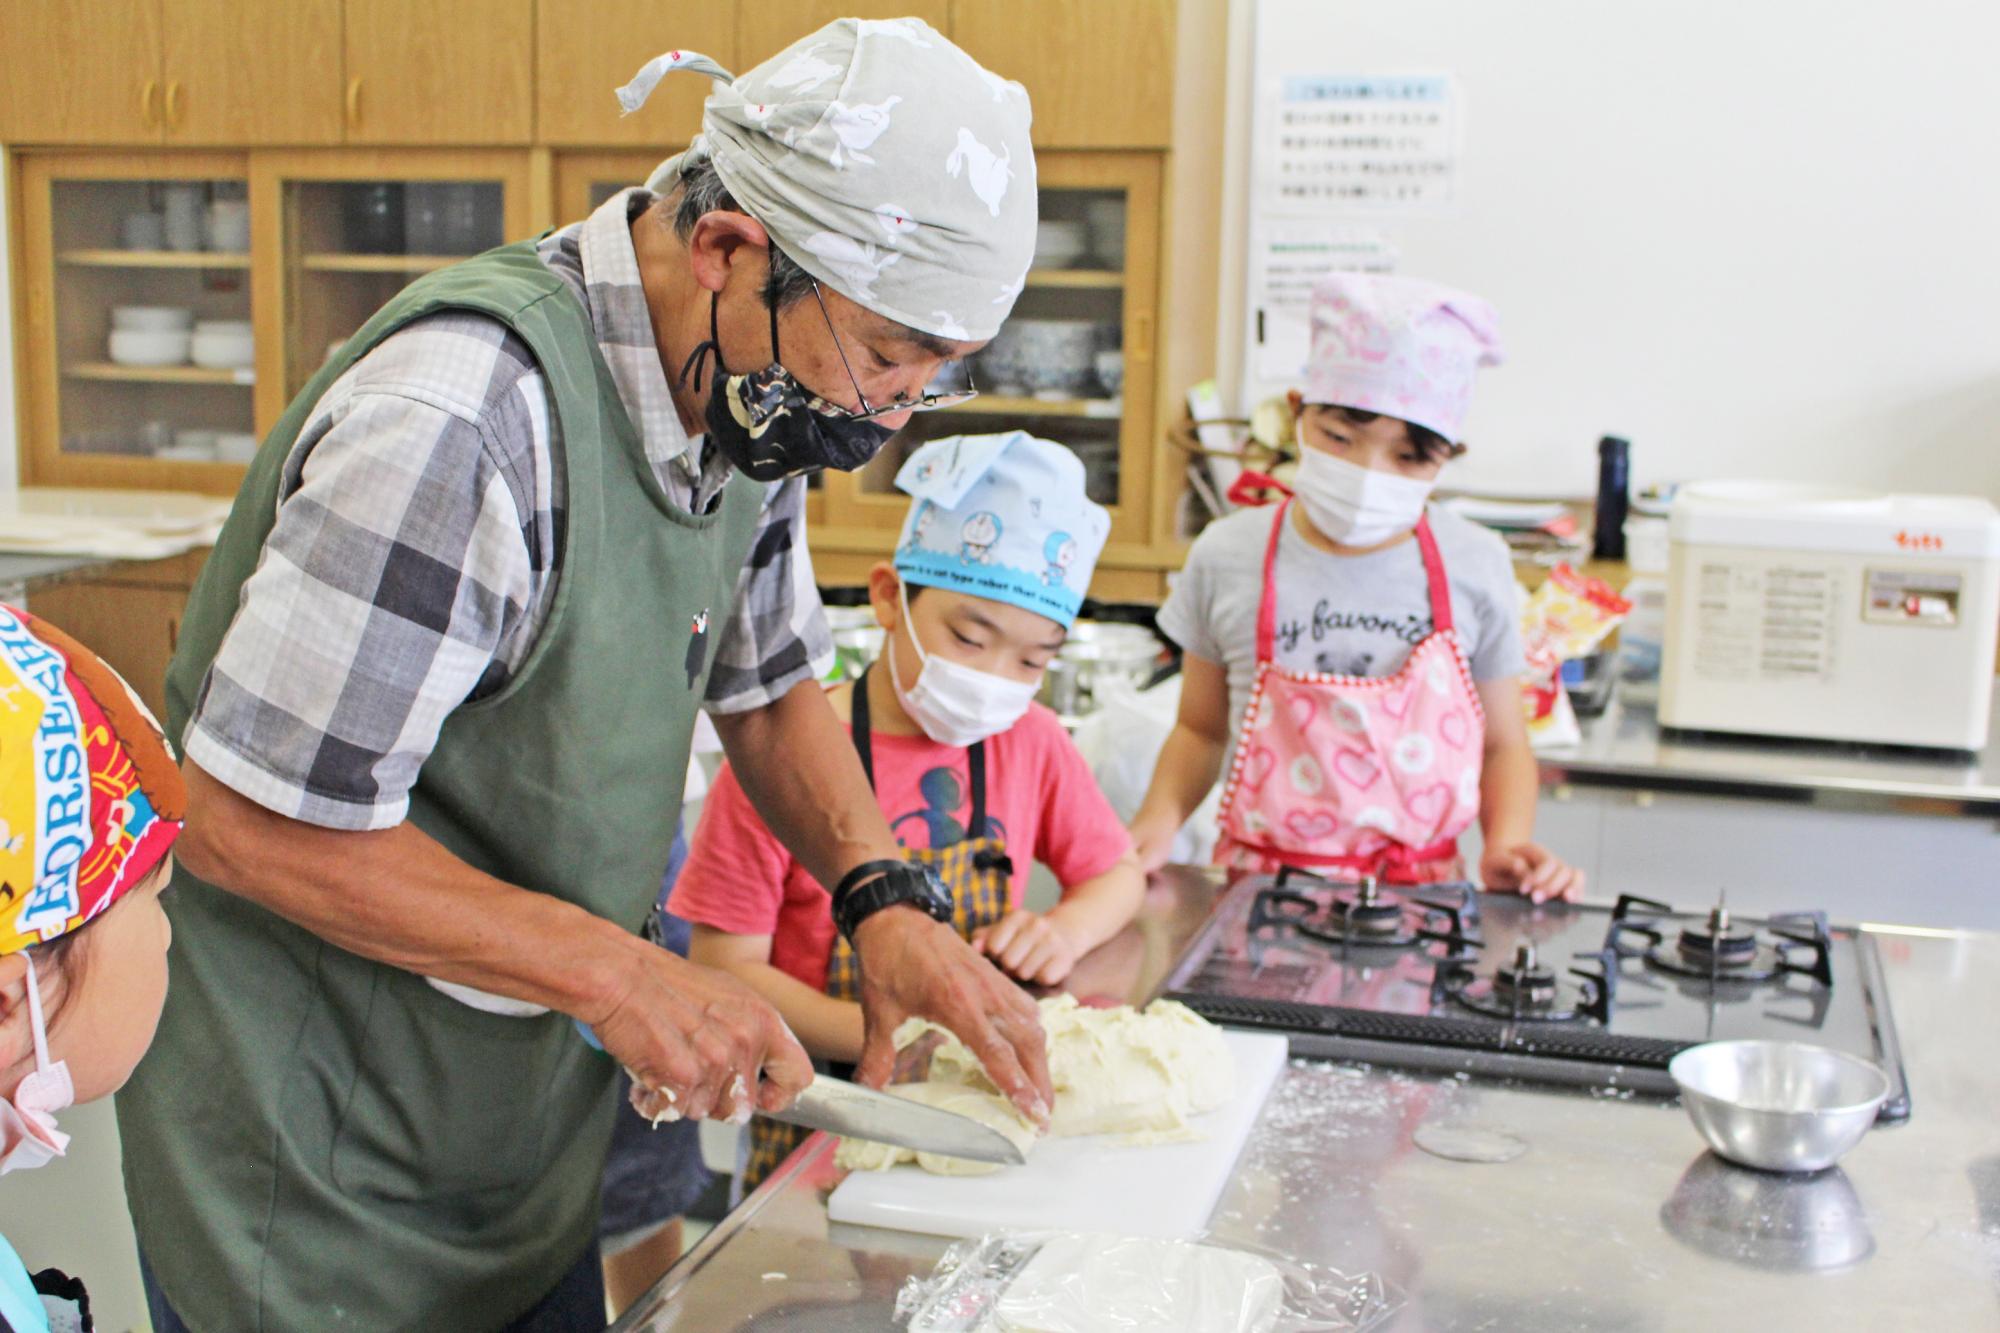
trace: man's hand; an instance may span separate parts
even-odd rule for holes
[[[667,951],[635,938],[624,983],[611,1009],[591,1024],[606,1051],[625,1066],[634,1080],[633,1106],[650,1117],[745,1119],[753,1109],[772,1111],[787,1107],[814,1077],[810,1061],[775,1009],[747,986],[722,972],[688,963]]]
[[[873,913],[857,926],[854,943],[860,961],[861,993],[866,1035],[856,1080],[873,1088],[884,1085],[895,1066],[894,1032],[909,1017],[922,1017],[949,1029],[978,1058],[997,1088],[1033,1123],[1046,1126],[1053,1097],[1044,1039],[1035,1002],[946,926],[913,907],[898,904]]]
[[[1016,909],[991,926],[975,932],[971,944],[1012,977],[1024,982],[1050,986],[1060,984],[1073,970],[1082,952],[1057,923],[1044,914]]]
[[[1574,901],[1582,898],[1585,882],[1585,874],[1536,843],[1525,842],[1506,847],[1487,847],[1481,856],[1480,873],[1482,884],[1488,889],[1518,892],[1537,904],[1553,900]]]

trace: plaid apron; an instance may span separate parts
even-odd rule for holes
[[[1009,909],[1009,882],[1013,869],[1002,840],[990,834],[986,811],[986,756],[983,740],[967,749],[973,814],[967,838],[942,849],[906,850],[905,859],[934,869],[954,904],[953,926],[967,941],[978,930],[999,921]],[[750,1151],[740,1187],[747,1195],[807,1137],[807,1130],[757,1117],[750,1125]],[[836,934],[828,962],[825,992],[837,1000],[858,1001],[860,993],[860,964],[849,940]],[[852,688],[851,727],[856,750],[872,788],[874,783],[866,671]],[[836,1065],[827,1072],[851,1078],[852,1066]]]

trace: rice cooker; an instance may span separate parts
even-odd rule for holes
[[[1731,481],[1681,487],[1671,511],[1667,611],[1658,719],[1666,727],[1976,751],[1987,743],[2000,623],[2000,512],[1984,498],[1876,493],[1795,483]]]

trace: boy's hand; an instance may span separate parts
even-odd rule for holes
[[[1585,883],[1585,874],[1534,842],[1524,842],[1505,847],[1488,846],[1480,858],[1480,879],[1486,889],[1518,892],[1537,904],[1554,900],[1575,901],[1581,898]]]
[[[1002,969],[1020,981],[1050,986],[1060,984],[1073,970],[1082,952],[1058,925],[1042,914],[1016,909],[997,922],[974,933],[971,943]]]

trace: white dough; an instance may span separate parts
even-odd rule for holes
[[[1265,1333],[1276,1324],[1284,1293],[1283,1276],[1271,1262],[1248,1253],[1186,1242],[1097,1235],[1056,1235],[1037,1252],[1001,1296],[994,1313],[999,1328],[1007,1333],[1092,1333],[1114,1329],[1140,1333]]]
[[[890,1086],[884,1090],[905,1099],[969,1117],[1000,1132],[1027,1155],[1036,1139],[1034,1128],[1006,1100],[990,1092],[959,1083],[934,1081]],[[913,1161],[926,1170],[938,1175],[969,1176],[989,1174],[1000,1169],[1000,1165],[848,1138],[842,1140],[836,1154],[836,1167],[845,1170],[885,1170],[902,1162]]]
[[[1218,1027],[1175,1001],[1156,1001],[1145,1008],[1089,1009],[1066,994],[1042,1000],[1042,1029],[1048,1033],[1048,1074],[1057,1092],[1048,1130],[1049,1135],[1119,1135],[1123,1144],[1178,1143],[1201,1136],[1187,1121],[1228,1102],[1236,1093],[1236,1065]],[[932,1032],[943,1038],[930,1060],[930,1082],[889,1089],[908,1098],[915,1089],[949,1089],[979,1095],[962,1112],[1006,1132],[1006,1127],[985,1114],[1003,1111],[1012,1123],[1021,1123],[967,1048],[948,1032],[914,1018],[896,1031],[896,1047],[903,1050]],[[879,1172],[913,1156],[877,1145],[841,1145],[838,1166]],[[995,1171],[983,1163],[956,1163],[952,1176]]]

